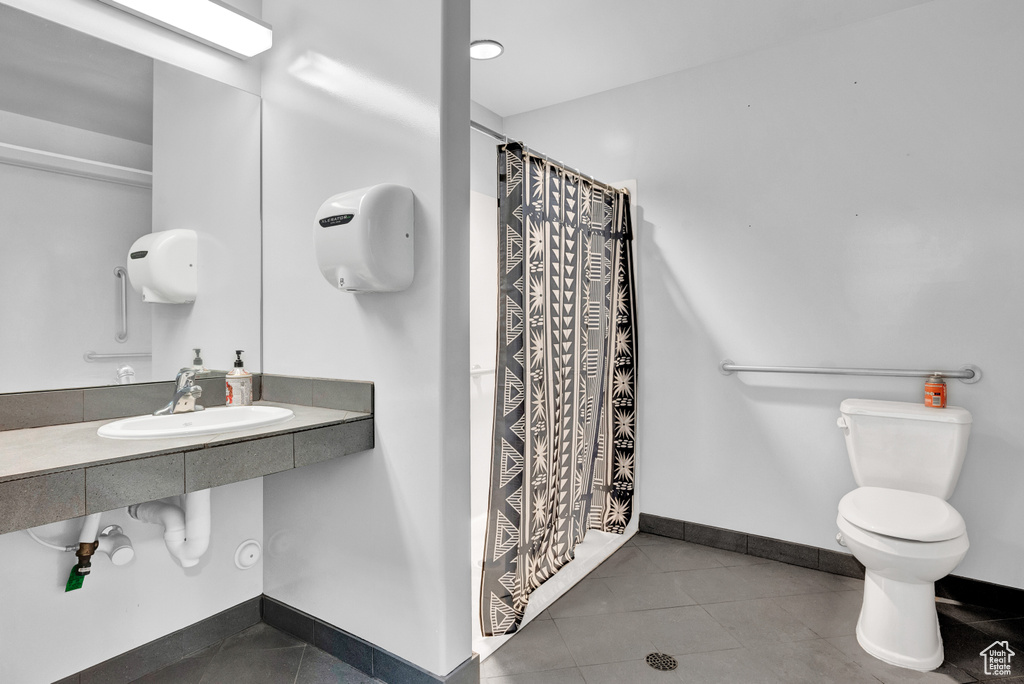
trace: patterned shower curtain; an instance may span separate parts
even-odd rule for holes
[[[481,625],[485,637],[516,632],[532,592],[571,559],[587,528],[622,533],[631,517],[634,469],[636,331],[629,194],[598,186],[561,167],[529,154],[521,145],[512,143],[499,147],[499,287],[495,406],[490,494],[481,591]]]

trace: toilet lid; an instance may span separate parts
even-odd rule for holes
[[[938,497],[920,493],[893,489],[865,486],[851,491],[842,498],[838,508],[840,515],[854,525],[870,532],[902,539],[926,542],[936,542],[955,538],[967,532],[963,517],[944,500]]]

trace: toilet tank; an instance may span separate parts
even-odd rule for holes
[[[970,412],[960,407],[933,408],[917,403],[859,399],[846,399],[841,403],[839,425],[844,431],[846,444],[855,480],[861,486],[874,486],[918,492],[949,499],[956,485],[965,455],[972,419]]]

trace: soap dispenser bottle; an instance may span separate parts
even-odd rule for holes
[[[233,369],[226,375],[226,406],[247,406],[252,405],[252,374],[245,371],[241,355],[244,350],[236,350],[236,358]]]

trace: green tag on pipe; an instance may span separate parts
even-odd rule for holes
[[[77,573],[77,565],[72,567],[70,575],[65,588],[65,592],[67,592],[79,589],[83,586],[85,577]]]

